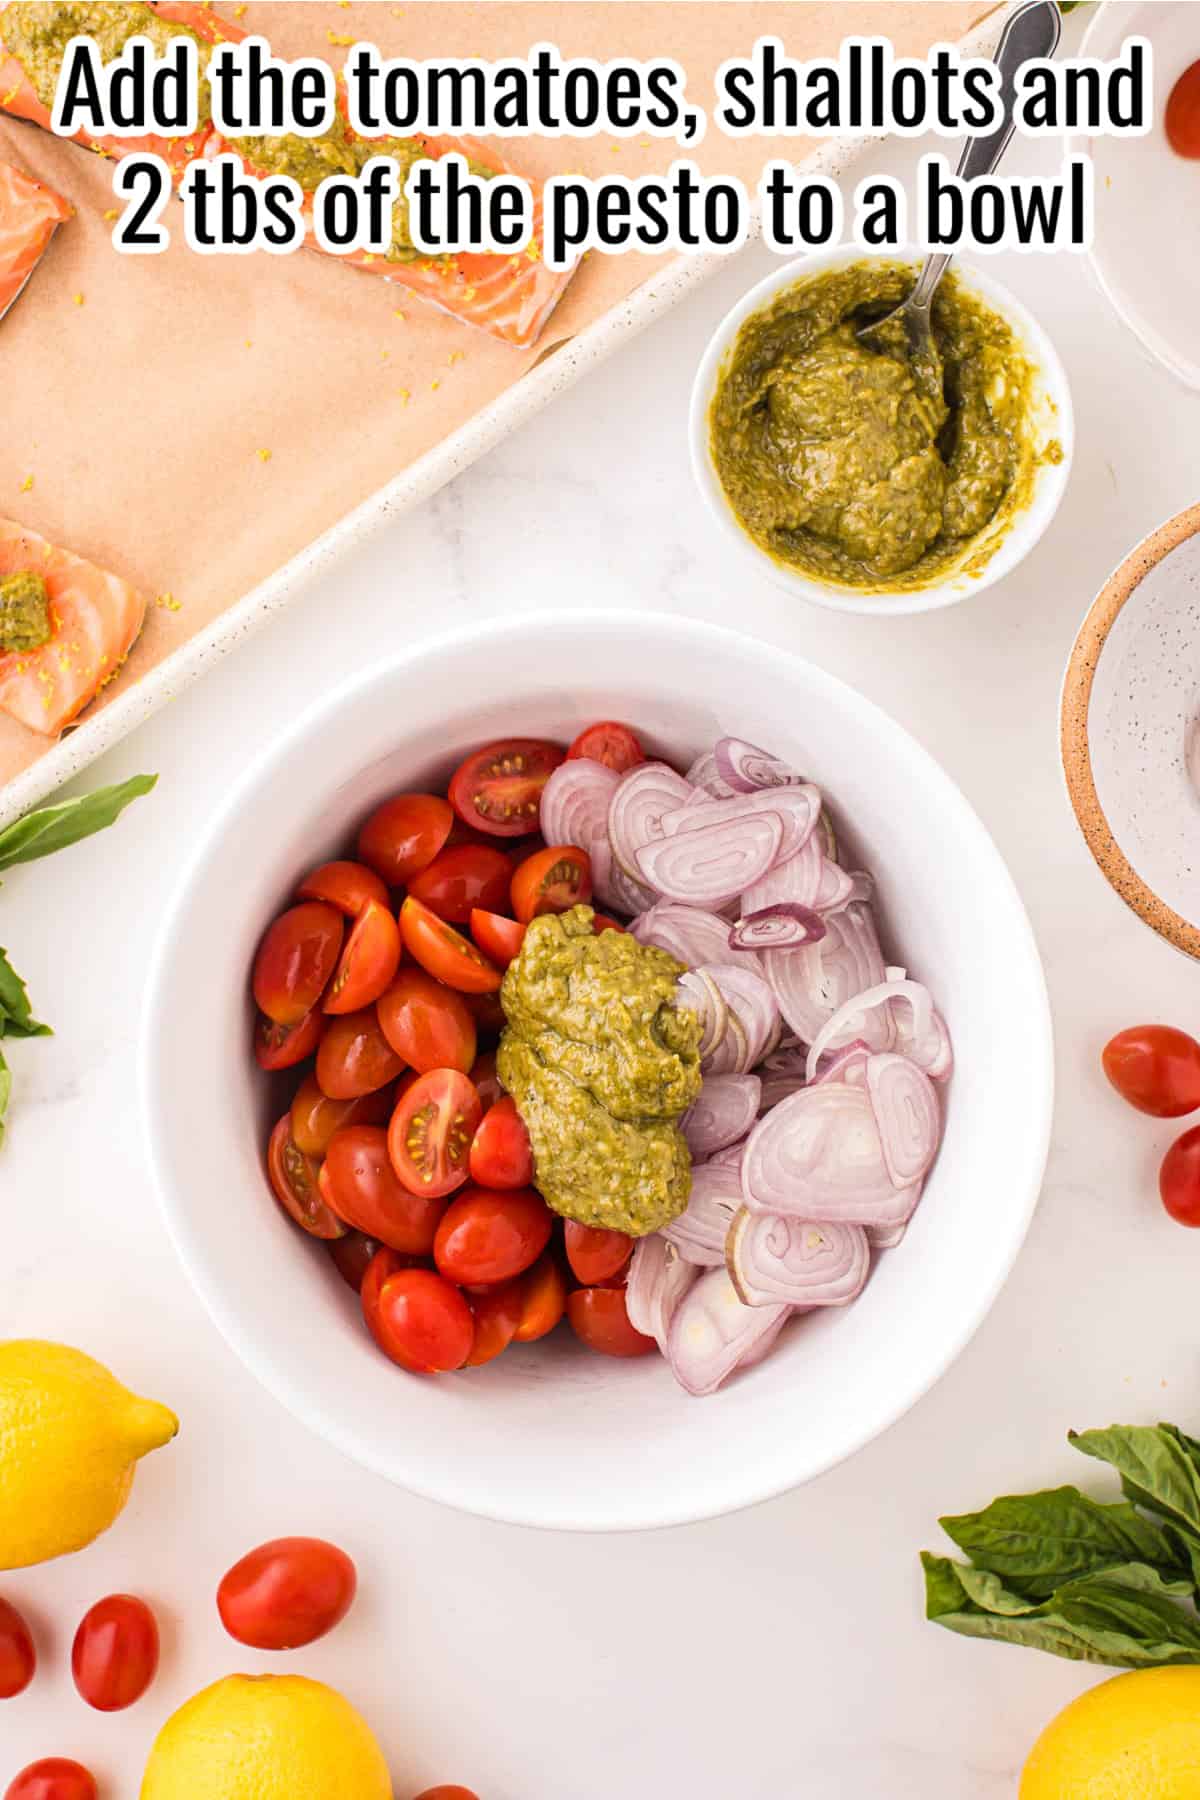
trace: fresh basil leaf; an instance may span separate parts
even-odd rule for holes
[[[940,1525],[955,1544],[980,1567],[993,1572],[1018,1594],[1037,1601],[1048,1597],[1067,1580],[1129,1562],[1145,1563],[1176,1579],[1189,1576],[1190,1562],[1177,1537],[1141,1515],[1129,1503],[1100,1504],[1070,1485],[1034,1493],[998,1498],[981,1512],[941,1518]]]
[[[1188,1536],[1200,1536],[1200,1466],[1195,1465],[1171,1426],[1112,1426],[1105,1430],[1068,1434],[1069,1442],[1083,1453],[1109,1463],[1119,1473],[1126,1496],[1139,1505],[1151,1508],[1166,1516]]]
[[[123,783],[111,785],[30,813],[0,832],[0,870],[57,852],[111,825],[132,800],[147,793],[154,787],[158,776],[138,775]]]
[[[0,1051],[0,1146],[4,1143],[5,1119],[11,1094],[12,1082],[12,1077],[2,1053]]]
[[[8,960],[6,952],[0,947],[0,1037],[24,1037],[50,1035],[50,1028],[34,1019],[31,1012],[25,985]]]

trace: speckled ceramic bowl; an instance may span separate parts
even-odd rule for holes
[[[1158,933],[1191,956],[1200,958],[1200,506],[1199,502],[1159,526],[1115,570],[1092,605],[1079,632],[1065,675],[1061,707],[1061,751],[1067,787],[1080,827],[1102,873],[1129,907]]]

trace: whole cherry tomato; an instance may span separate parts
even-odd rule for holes
[[[565,1313],[567,1296],[566,1282],[557,1258],[549,1249],[519,1279],[522,1296],[522,1316],[514,1335],[515,1342],[534,1342],[545,1336],[558,1325]]]
[[[314,1074],[308,1074],[302,1081],[293,1099],[290,1114],[292,1139],[299,1150],[312,1157],[324,1157],[335,1132],[351,1125],[384,1123],[388,1118],[394,1104],[392,1090],[388,1086],[348,1100],[331,1100],[323,1093]]]
[[[1200,59],[1184,70],[1175,83],[1168,97],[1164,118],[1165,135],[1172,148],[1180,155],[1187,158],[1200,158]]]
[[[340,1237],[347,1229],[341,1219],[333,1213],[323,1199],[319,1184],[322,1165],[314,1158],[299,1150],[291,1136],[291,1118],[289,1112],[279,1120],[271,1133],[267,1156],[267,1169],[272,1188],[279,1205],[303,1230],[315,1237],[329,1239]]]
[[[391,985],[377,1002],[377,1016],[384,1036],[398,1057],[422,1074],[441,1068],[457,1069],[466,1074],[476,1057],[476,1024],[464,997],[440,983],[423,968],[404,964]]]
[[[255,1056],[259,1067],[269,1072],[295,1066],[316,1051],[321,1034],[323,1016],[319,1002],[297,1024],[290,1026],[280,1025],[263,1013],[258,1013],[254,1041]]]
[[[423,968],[453,989],[470,994],[483,994],[498,991],[502,979],[501,972],[490,963],[475,944],[410,894],[403,903],[400,914],[400,930],[405,947]]]
[[[1191,1227],[1200,1227],[1200,1126],[1195,1126],[1183,1133],[1168,1149],[1160,1167],[1159,1186],[1163,1205],[1172,1218],[1181,1224]]]
[[[1102,1054],[1103,1067],[1111,1084],[1134,1108],[1156,1117],[1179,1117],[1200,1107],[1200,1043],[1183,1031],[1164,1025],[1142,1025],[1120,1031],[1107,1043]]]
[[[339,860],[324,864],[307,875],[297,890],[298,898],[321,900],[336,907],[349,918],[356,918],[372,900],[386,906],[389,898],[387,886],[376,873],[361,863]]]
[[[604,721],[585,729],[573,742],[567,752],[567,759],[583,758],[597,761],[621,774],[647,760],[637,737],[629,727],[614,721]]]
[[[615,1357],[631,1357],[646,1354],[657,1349],[656,1339],[638,1332],[629,1321],[623,1288],[581,1287],[568,1294],[566,1306],[568,1321],[578,1337],[593,1350]]]
[[[590,902],[592,891],[591,863],[587,852],[574,846],[550,846],[522,862],[512,877],[512,907],[518,921],[527,924],[535,917],[545,912],[562,912],[577,904]]]
[[[330,1241],[328,1246],[332,1260],[340,1276],[353,1291],[360,1294],[367,1269],[381,1246],[377,1240],[371,1238],[356,1230],[351,1230],[342,1238]]]
[[[488,1051],[477,1057],[469,1072],[469,1078],[476,1089],[485,1112],[502,1097],[503,1093],[496,1071],[496,1057],[494,1052]]]
[[[333,1212],[353,1228],[404,1254],[423,1255],[430,1252],[444,1208],[437,1196],[412,1191],[398,1179],[389,1156],[387,1131],[378,1126],[353,1126],[334,1133],[320,1175],[320,1192]]]
[[[459,1290],[441,1275],[425,1269],[409,1268],[389,1271],[372,1294],[372,1302],[368,1310],[367,1293],[372,1271],[364,1282],[364,1314],[377,1344],[391,1360],[414,1373],[431,1373],[456,1370],[465,1364],[474,1344],[475,1328],[472,1312]]]
[[[556,745],[540,740],[514,739],[490,744],[467,757],[453,775],[449,791],[450,802],[461,821],[492,836],[521,837],[536,829],[541,793],[549,774],[564,760],[564,752]]]
[[[550,1239],[553,1217],[541,1196],[530,1188],[499,1192],[471,1185],[453,1199],[439,1225],[434,1246],[434,1259],[440,1271],[454,1282],[487,1283],[507,1280],[522,1273],[536,1261]]]
[[[222,1578],[217,1591],[217,1608],[226,1631],[239,1643],[263,1651],[283,1651],[305,1647],[326,1635],[346,1616],[356,1595],[357,1579],[354,1561],[338,1547],[324,1540],[307,1537],[286,1537],[263,1543],[235,1563]]]
[[[82,1698],[97,1711],[112,1712],[123,1710],[136,1702],[149,1687],[157,1671],[159,1659],[159,1635],[155,1615],[142,1599],[127,1594],[114,1594],[96,1602],[85,1615],[78,1628],[73,1642],[71,1664],[75,1685]]]
[[[272,922],[262,940],[255,958],[252,984],[256,1004],[272,1021],[284,1026],[296,1026],[318,1002],[337,964],[344,933],[343,914],[324,902],[306,901],[293,906]]]
[[[324,999],[325,1014],[348,1014],[374,1003],[392,981],[401,959],[402,949],[400,930],[396,919],[386,904],[370,900],[355,920]]]
[[[405,1064],[384,1035],[376,1008],[368,1008],[356,1013],[334,1017],[326,1024],[317,1052],[315,1070],[317,1081],[323,1093],[331,1100],[348,1100],[376,1091],[394,1081],[403,1071]]]
[[[379,1297],[384,1283],[389,1276],[403,1269],[421,1266],[421,1258],[396,1252],[383,1245],[367,1266],[360,1285],[360,1299],[364,1319],[372,1335],[377,1335]]]
[[[472,1181],[485,1188],[499,1189],[522,1188],[531,1185],[534,1175],[534,1162],[528,1133],[511,1096],[504,1096],[496,1101],[483,1116],[470,1145],[469,1169]]]
[[[408,884],[408,894],[450,923],[466,924],[474,907],[496,910],[506,907],[512,870],[508,856],[494,845],[469,843],[448,846]]]
[[[567,1258],[573,1272],[583,1286],[592,1286],[607,1282],[625,1268],[632,1255],[634,1240],[620,1231],[590,1227],[572,1219],[565,1223],[564,1239]]]
[[[473,908],[470,917],[471,932],[479,947],[498,968],[506,968],[520,952],[526,928],[523,924],[495,912]],[[507,884],[503,904],[508,902]]]
[[[482,1117],[482,1104],[468,1077],[453,1069],[437,1069],[417,1079],[397,1103],[387,1133],[388,1150],[397,1179],[414,1194],[429,1197],[445,1196],[466,1183],[471,1142]]]
[[[419,793],[398,795],[385,802],[372,813],[360,831],[357,845],[358,857],[390,887],[402,886],[433,861],[445,844],[454,821],[454,814],[448,802],[440,796]]]
[[[97,1785],[89,1771],[77,1762],[63,1758],[46,1758],[31,1764],[18,1774],[5,1792],[4,1800],[97,1800]]]
[[[0,1597],[0,1700],[12,1698],[22,1692],[33,1679],[37,1662],[35,1646],[26,1621],[14,1606]]]
[[[475,1331],[473,1345],[466,1366],[473,1367],[485,1364],[503,1352],[513,1340],[524,1311],[524,1297],[520,1279],[498,1284],[471,1298],[469,1303],[474,1317]]]

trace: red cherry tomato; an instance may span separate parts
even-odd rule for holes
[[[526,926],[495,912],[474,908],[469,916],[472,935],[482,951],[499,968],[506,968],[519,953],[524,938]],[[508,903],[508,888],[506,883],[503,905]]]
[[[438,1229],[433,1252],[438,1269],[453,1282],[486,1283],[508,1280],[533,1265],[549,1241],[553,1218],[542,1197],[530,1188],[499,1192],[471,1185],[451,1202]]]
[[[476,1089],[485,1112],[501,1098],[503,1093],[496,1071],[496,1057],[494,1052],[488,1051],[478,1057],[470,1069],[469,1078]]]
[[[330,1241],[328,1245],[331,1257],[339,1275],[354,1292],[360,1293],[367,1270],[380,1247],[380,1242],[352,1229],[342,1238]]]
[[[481,1186],[493,1189],[513,1189],[530,1186],[534,1176],[534,1164],[528,1133],[511,1097],[505,1096],[496,1101],[483,1116],[471,1144],[469,1163],[471,1180]]]
[[[423,1255],[430,1253],[444,1208],[436,1196],[412,1191],[398,1180],[389,1156],[388,1133],[378,1126],[354,1126],[335,1133],[320,1174],[320,1193],[334,1213],[355,1229],[404,1254]]]
[[[470,1302],[475,1324],[474,1342],[466,1366],[473,1367],[485,1364],[503,1352],[512,1341],[523,1314],[524,1304],[522,1285],[519,1279],[499,1284],[472,1298]]]
[[[1168,1149],[1160,1167],[1159,1185],[1162,1202],[1169,1215],[1179,1223],[1191,1227],[1200,1227],[1200,1125],[1183,1133]]]
[[[445,986],[423,968],[404,965],[377,1004],[378,1021],[386,1039],[398,1057],[421,1074],[440,1068],[451,1068],[466,1073],[476,1056],[476,1030],[474,1018],[463,996]]]
[[[453,989],[470,994],[483,994],[498,991],[502,979],[500,971],[488,962],[476,945],[411,895],[404,901],[400,915],[400,930],[406,947],[417,962],[432,975]]]
[[[567,752],[567,759],[583,758],[597,761],[621,774],[645,761],[646,757],[638,738],[628,726],[612,721],[604,721],[585,729],[573,742]]]
[[[33,1639],[25,1620],[12,1604],[0,1598],[0,1700],[12,1698],[22,1692],[30,1683],[35,1673],[37,1661]]]
[[[252,983],[255,1001],[262,1012],[279,1025],[295,1027],[318,1002],[335,968],[341,948],[344,931],[343,915],[335,908],[322,902],[306,901],[292,907],[271,923],[261,942],[255,958]]]
[[[345,1015],[374,1003],[391,982],[401,961],[402,949],[399,925],[387,905],[370,900],[355,920],[324,999],[325,1014]]]
[[[634,1239],[618,1231],[590,1227],[572,1219],[565,1223],[564,1239],[567,1258],[575,1277],[586,1287],[607,1282],[623,1270],[631,1258]]]
[[[416,1196],[441,1197],[452,1192],[467,1181],[471,1142],[482,1117],[482,1104],[469,1078],[455,1069],[438,1069],[419,1078],[405,1093],[395,1108],[387,1134],[388,1150],[397,1179]]]
[[[480,843],[467,843],[444,848],[430,865],[408,883],[408,893],[440,917],[452,923],[466,924],[474,907],[496,910],[507,906],[511,867],[508,856],[496,847]]]
[[[1163,1025],[1141,1025],[1118,1032],[1103,1049],[1102,1064],[1109,1081],[1130,1105],[1154,1117],[1179,1117],[1200,1107],[1200,1043],[1183,1031]]]
[[[222,1578],[217,1591],[217,1607],[225,1630],[239,1643],[263,1651],[285,1651],[307,1646],[330,1632],[348,1613],[357,1592],[356,1564],[341,1549],[323,1540],[307,1537],[286,1537],[263,1543],[235,1563]]]
[[[63,1758],[47,1758],[30,1765],[18,1774],[6,1790],[4,1800],[97,1800],[97,1785],[89,1771],[77,1762]]]
[[[577,904],[590,902],[592,891],[591,863],[587,852],[574,846],[551,846],[537,853],[522,863],[513,875],[511,892],[513,911],[520,922],[527,924],[537,915],[548,912],[562,912]]]
[[[321,865],[307,876],[297,889],[298,898],[326,901],[350,918],[356,918],[371,900],[387,906],[389,897],[386,885],[376,873],[359,862],[340,860]]]
[[[456,1784],[442,1784],[423,1791],[420,1795],[416,1796],[416,1800],[478,1800],[478,1796],[471,1790]]]
[[[369,1312],[366,1303],[367,1281],[364,1282],[364,1313],[378,1345],[389,1358],[413,1373],[449,1372],[464,1365],[473,1348],[475,1332],[474,1319],[466,1300],[452,1283],[431,1270],[408,1268],[388,1272],[379,1285]]]
[[[1179,155],[1189,158],[1200,158],[1200,59],[1190,65],[1177,80],[1168,97],[1164,119],[1165,134],[1170,145]]]
[[[322,1030],[322,1012],[318,1002],[297,1025],[287,1026],[279,1024],[260,1011],[256,1024],[254,1043],[255,1056],[259,1067],[269,1072],[292,1067],[304,1060],[316,1050]]]
[[[553,1251],[547,1250],[520,1279],[522,1298],[522,1316],[514,1336],[515,1342],[534,1342],[545,1336],[557,1326],[565,1313],[567,1289],[563,1271]]]
[[[78,1628],[73,1642],[71,1664],[76,1688],[86,1703],[98,1711],[115,1712],[131,1706],[147,1691],[157,1671],[159,1659],[159,1635],[155,1615],[142,1599],[126,1594],[115,1594],[98,1601],[85,1615]]]
[[[333,1017],[326,1025],[317,1051],[315,1073],[322,1092],[331,1100],[348,1100],[372,1093],[394,1081],[404,1070],[404,1062],[385,1038],[375,1007],[357,1013]]]
[[[272,1188],[279,1205],[309,1235],[324,1239],[337,1238],[345,1232],[345,1225],[330,1209],[322,1197],[319,1185],[321,1166],[317,1160],[298,1149],[291,1135],[291,1114],[285,1114],[274,1127],[268,1144],[267,1169]]]
[[[293,1099],[290,1113],[292,1138],[298,1149],[311,1157],[324,1157],[335,1132],[349,1126],[361,1124],[381,1124],[389,1118],[393,1103],[392,1090],[387,1087],[347,1100],[331,1100],[322,1091],[314,1073],[304,1077]]]
[[[646,1354],[657,1349],[655,1338],[639,1333],[629,1321],[623,1288],[581,1287],[570,1293],[566,1303],[568,1321],[578,1337],[593,1350],[615,1357],[631,1357]]]
[[[600,914],[593,914],[593,929],[596,934],[604,931],[613,930],[620,932],[624,932],[626,928],[608,916]]]
[[[541,792],[550,773],[564,760],[564,752],[556,745],[541,740],[513,739],[488,745],[467,757],[453,775],[449,791],[450,804],[464,823],[493,836],[520,837],[536,829]]]
[[[389,1276],[403,1269],[421,1266],[421,1258],[398,1253],[385,1246],[380,1248],[367,1267],[360,1285],[360,1298],[364,1319],[372,1335],[377,1335],[379,1297],[384,1283]]]
[[[360,831],[357,845],[358,857],[390,887],[404,886],[439,854],[450,833],[455,818],[449,804],[443,797],[426,794],[401,794],[385,802],[372,813]]]

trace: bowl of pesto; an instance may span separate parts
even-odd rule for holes
[[[787,265],[753,288],[719,325],[701,362],[693,387],[690,422],[693,467],[700,490],[719,524],[758,567],[800,597],[841,611],[906,613],[947,606],[993,584],[1016,567],[1048,527],[1065,490],[1074,448],[1069,384],[1057,355],[1038,323],[1006,289],[976,268],[957,260],[934,296],[932,365],[915,364],[900,329],[865,343],[857,333],[899,305],[914,283],[920,260],[903,252],[875,258],[844,248]]]

